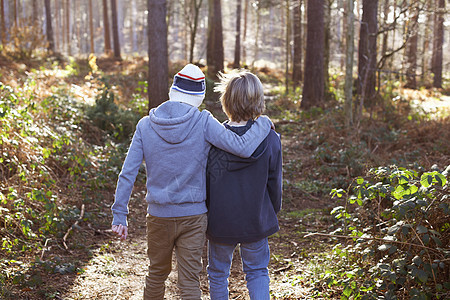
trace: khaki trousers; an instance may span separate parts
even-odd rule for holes
[[[206,238],[205,234],[207,225],[207,214],[203,214],[193,216],[170,218],[158,218],[147,214],[147,236],[148,248],[147,253],[150,261],[149,266],[149,271],[146,277],[144,292],[144,299],[164,299],[165,287],[165,281],[170,273],[172,268],[172,254],[174,248],[176,253],[178,272],[178,285],[182,299],[201,299],[201,293],[199,281],[199,276],[202,269],[202,253]]]

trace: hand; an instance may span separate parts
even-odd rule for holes
[[[128,234],[128,227],[121,224],[119,225],[112,225],[112,232],[117,234],[122,240],[125,240],[127,238]]]

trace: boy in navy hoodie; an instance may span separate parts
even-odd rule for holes
[[[205,94],[205,78],[203,73],[196,65],[188,64],[175,76],[169,94],[169,100],[150,111],[149,115],[139,121],[118,179],[112,211],[113,215],[112,230],[125,240],[129,231],[127,227],[128,203],[140,165],[145,161],[147,179],[146,183],[148,256],[150,261],[149,270],[145,284],[144,299],[164,299],[165,281],[171,271],[172,253],[174,248],[177,259],[178,271],[178,285],[182,299],[202,299],[199,284],[199,274],[202,268],[201,256],[205,241],[206,221],[206,166],[208,154],[212,145],[244,157],[249,157],[269,133],[272,121],[265,117],[258,119],[250,131],[240,136],[228,130],[221,124],[206,110],[199,112],[198,107],[202,102]]]
[[[239,244],[247,285],[251,299],[270,299],[268,267],[270,256],[268,237],[279,230],[277,216],[281,206],[282,184],[282,157],[280,136],[273,129],[254,152],[250,158],[241,158],[214,147],[210,150],[207,168],[207,193],[208,219],[207,236],[209,240],[208,255],[209,262],[207,267],[211,299],[228,299],[228,280],[234,249]],[[225,125],[229,130],[242,135],[255,126],[255,119],[265,110],[262,84],[256,76],[246,70],[228,75],[221,74],[222,79],[218,89],[222,93],[221,98],[222,108],[229,118]]]

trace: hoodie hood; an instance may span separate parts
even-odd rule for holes
[[[243,158],[227,153],[227,171],[235,171],[240,170],[246,168],[250,166],[260,159],[267,150],[269,144],[266,137],[263,141],[249,158]],[[250,128],[254,122],[253,120],[249,120],[245,126],[231,126],[225,123],[225,126],[229,129],[241,136],[247,132]]]
[[[193,118],[194,114],[199,112],[197,108],[187,104],[173,101],[167,101],[156,108],[151,109],[149,113],[150,120],[150,124],[157,134],[165,141],[172,144],[177,144],[183,142],[190,133],[197,118]]]

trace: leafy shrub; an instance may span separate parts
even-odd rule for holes
[[[131,110],[125,110],[119,107],[115,102],[115,95],[106,80],[103,80],[103,88],[101,94],[96,98],[95,105],[88,108],[86,113],[96,126],[109,133],[118,141],[124,141],[130,138],[134,131],[140,116]]]
[[[121,147],[108,146],[104,148],[94,147],[82,140],[81,124],[84,120],[82,107],[71,97],[65,95],[66,91],[58,90],[52,96],[37,100],[33,91],[34,84],[32,79],[24,83],[22,87],[15,89],[0,82],[0,221],[2,225],[0,229],[0,284],[0,299],[7,293],[9,284],[25,284],[38,278],[24,274],[30,265],[16,262],[17,257],[22,256],[25,252],[34,254],[44,249],[47,240],[56,241],[62,237],[70,225],[80,216],[79,203],[81,197],[73,197],[69,194],[89,191],[101,187],[118,173],[117,168],[106,172],[112,164],[117,165],[119,160],[123,158]],[[99,171],[103,177],[97,176]],[[52,264],[51,260],[46,262]]]
[[[333,285],[340,285],[343,289],[343,299],[378,299],[376,295],[384,295],[384,299],[443,299],[450,289],[448,261],[449,253],[448,247],[450,226],[447,175],[448,170],[442,173],[437,171],[419,173],[418,171],[394,166],[371,169],[365,178],[358,177],[354,186],[345,191],[341,189],[333,189],[331,193],[333,197],[341,198],[346,197],[345,206],[335,207],[332,212],[342,225],[333,234],[339,233],[350,238],[354,242],[345,247],[339,245],[335,247],[334,252],[346,266],[346,270],[341,278],[334,277],[326,283]]]

